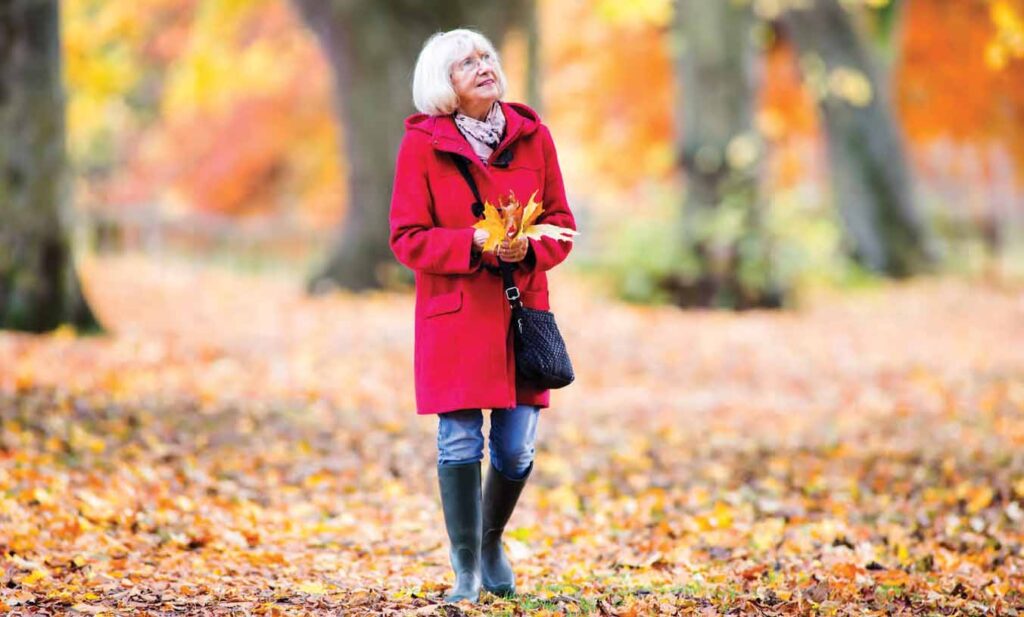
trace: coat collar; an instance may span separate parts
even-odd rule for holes
[[[437,150],[461,155],[469,159],[475,164],[485,169],[493,164],[494,160],[518,138],[535,132],[540,122],[538,114],[527,105],[520,103],[510,103],[499,101],[506,120],[505,136],[491,155],[486,167],[474,153],[472,147],[456,126],[452,115],[431,116],[426,114],[415,114],[406,119],[405,124],[407,130],[419,130],[429,134],[432,146]]]

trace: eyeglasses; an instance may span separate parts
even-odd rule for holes
[[[493,67],[497,65],[497,60],[489,53],[485,52],[480,55],[472,55],[458,62],[454,65],[456,70],[463,73],[472,72],[477,70],[482,62],[486,62],[489,66]]]

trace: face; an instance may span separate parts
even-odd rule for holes
[[[472,53],[459,59],[451,67],[451,80],[454,89],[459,98],[460,107],[465,108],[479,107],[484,105],[488,106],[499,97],[499,89],[497,75],[495,71],[496,60],[489,52],[475,49]]]

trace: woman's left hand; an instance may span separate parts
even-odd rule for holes
[[[529,244],[528,239],[524,237],[520,237],[515,241],[510,243],[507,239],[503,240],[501,244],[497,247],[497,255],[502,261],[511,263],[522,261],[525,257],[529,248]]]

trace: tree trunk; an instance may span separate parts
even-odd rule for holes
[[[350,169],[348,208],[324,266],[311,277],[308,290],[315,292],[337,286],[358,290],[379,287],[399,267],[388,247],[389,207],[396,153],[404,131],[403,119],[413,111],[411,89],[413,69],[420,49],[428,37],[438,31],[463,26],[479,29],[498,46],[511,16],[521,9],[523,0],[512,2],[481,3],[468,0],[451,0],[441,3],[416,0],[293,0],[298,12],[317,37],[331,66],[335,83],[335,111],[342,125],[342,149]]]
[[[519,26],[525,33],[527,46],[526,71],[526,103],[541,115],[543,115],[541,87],[541,63],[540,55],[541,45],[539,15],[539,9],[536,0],[525,0],[520,3],[522,10],[514,10],[512,18],[518,20]]]
[[[96,331],[99,327],[82,294],[73,264],[68,231],[69,184],[64,136],[64,94],[62,82],[58,1],[54,0],[0,0],[0,328],[42,332],[67,322],[85,331]]]
[[[678,15],[685,44],[679,67],[683,91],[681,163],[687,174],[687,190],[682,232],[683,242],[696,259],[696,274],[666,282],[678,305],[716,306],[741,308],[760,305],[778,306],[780,300],[772,282],[767,248],[761,225],[758,178],[763,149],[762,142],[753,125],[753,112],[756,101],[758,54],[752,37],[757,20],[748,4],[700,0],[680,0]]]
[[[780,17],[783,30],[796,46],[807,85],[818,98],[827,141],[827,150],[836,205],[845,224],[851,252],[856,260],[870,269],[893,276],[906,276],[925,269],[934,261],[934,254],[925,224],[912,199],[911,179],[904,152],[901,132],[892,109],[889,88],[847,12],[836,0],[813,0],[808,7],[788,10]]]

